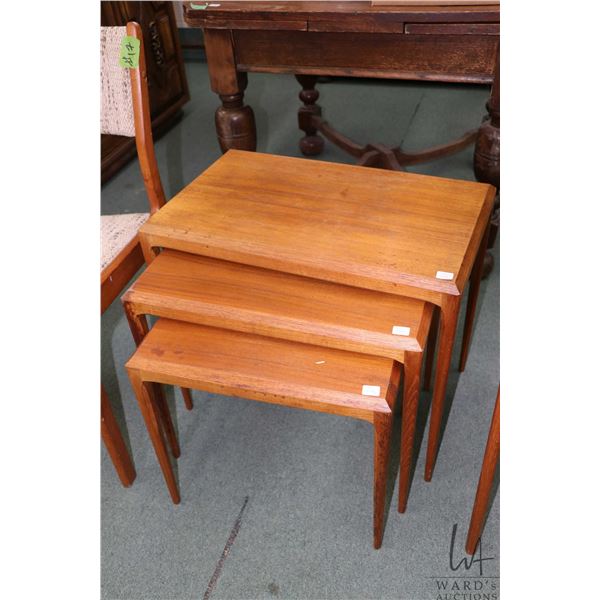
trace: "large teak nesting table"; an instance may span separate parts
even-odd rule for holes
[[[440,337],[429,433],[425,478],[431,479],[437,453],[447,380],[462,294],[471,275],[461,369],[464,365],[473,321],[495,188],[485,184],[269,155],[231,149],[142,226],[139,236],[146,260],[149,264],[161,248],[170,249],[427,301],[440,307]]]

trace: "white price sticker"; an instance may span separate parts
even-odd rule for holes
[[[392,328],[392,335],[409,336],[410,334],[410,327],[395,325]]]
[[[454,274],[450,272],[438,271],[436,274],[436,278],[442,280],[451,280],[454,278]]]
[[[362,388],[362,395],[369,396],[379,397],[380,395],[380,386],[367,385],[363,385]]]

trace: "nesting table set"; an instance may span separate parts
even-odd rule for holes
[[[189,388],[367,420],[374,425],[374,547],[381,547],[384,525],[384,508],[393,414],[403,378],[398,511],[404,512],[407,506],[424,349],[432,361],[438,322],[440,337],[430,421],[425,479],[431,479],[437,453],[447,380],[462,295],[471,277],[460,368],[464,369],[472,328],[495,189],[491,185],[233,150],[229,151],[141,226],[139,237],[148,267],[123,297],[123,304],[138,348],[126,366],[173,502],[181,500],[168,452],[179,457],[180,449],[160,387],[164,384],[181,386],[190,409]],[[159,317],[152,328],[148,328],[146,314]]]

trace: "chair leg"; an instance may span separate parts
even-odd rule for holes
[[[428,392],[431,388],[431,378],[436,347],[439,324],[439,309],[436,305],[433,310],[426,348],[425,371],[423,381],[423,389]]]
[[[374,483],[373,544],[375,549],[379,549],[382,544],[384,525],[384,518],[388,471],[390,452],[390,446],[393,417],[392,413],[375,413],[373,422],[374,426]]]
[[[137,313],[133,305],[124,298],[122,302],[131,332],[135,342],[136,346],[140,345],[149,330],[146,315]],[[181,388],[187,410],[192,410],[193,406],[190,390],[186,388]],[[155,386],[159,388],[157,399],[164,398],[164,394],[161,392],[159,384]],[[172,443],[171,446],[175,456],[178,457],[180,453],[175,454],[175,447]],[[164,409],[168,411],[168,408]]]
[[[490,227],[488,225],[481,242],[479,250],[472,271],[470,279],[469,290],[463,334],[459,367],[460,373],[465,370],[473,328],[480,286],[484,268],[484,261],[487,249]]]
[[[181,390],[187,410],[192,410],[193,408],[193,401],[191,396],[191,392],[189,388],[181,388]]]
[[[404,370],[405,374],[403,398],[401,432],[400,455],[399,495],[398,512],[405,513],[411,481],[415,433],[419,401],[420,379],[420,374],[423,356],[422,352],[405,352]]]
[[[494,477],[498,462],[500,449],[500,389],[498,392],[483,460],[480,476],[467,537],[466,546],[466,552],[471,555],[474,553],[481,535]]]
[[[131,486],[136,477],[136,472],[131,458],[126,446],[120,430],[113,413],[111,405],[105,390],[101,385],[101,430],[102,438],[108,451],[118,475],[123,485],[127,487]]]
[[[132,370],[128,370],[130,380],[147,427],[148,432],[155,450],[160,466],[173,502],[176,504],[180,504],[180,496],[174,472],[169,457],[167,449],[160,426],[158,412],[149,389],[149,384],[143,382],[138,372]]]

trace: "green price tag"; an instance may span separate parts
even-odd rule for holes
[[[139,62],[140,40],[132,36],[123,36],[121,43],[119,65],[124,68],[138,68]]]
[[[200,10],[204,10],[207,8],[208,4],[195,4],[192,2],[190,2],[190,5],[192,9]]]

